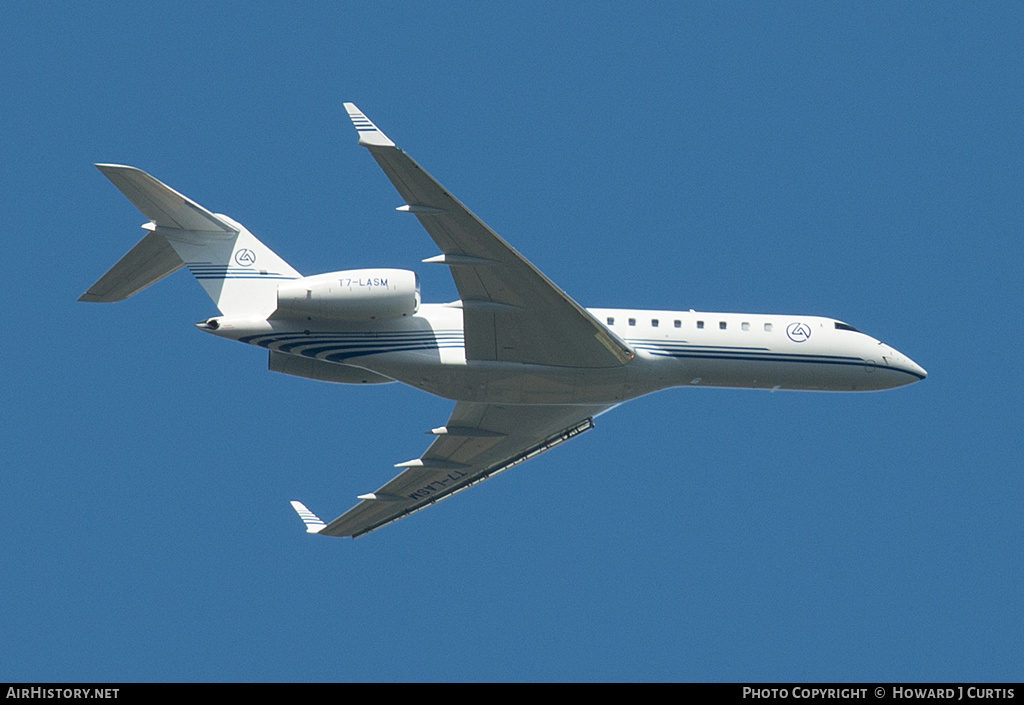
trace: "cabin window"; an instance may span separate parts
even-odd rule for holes
[[[607,324],[610,325],[614,325],[615,319],[614,317],[607,317]]]
[[[674,320],[674,327],[677,328],[681,328],[681,320]]]
[[[704,321],[697,321],[697,328],[699,329],[703,329],[704,327]]]
[[[750,326],[749,322],[742,322],[741,326],[742,330],[746,331],[750,331]]]
[[[631,326],[635,326],[636,324],[636,319],[634,318],[629,318],[628,321],[628,325]]]
[[[767,332],[772,332],[773,328],[773,324],[769,322],[764,324],[764,330]]]
[[[722,331],[727,329],[727,322],[723,321],[719,321],[719,327]]]
[[[652,319],[651,322],[651,326],[654,327],[659,327],[659,320],[657,319]]]

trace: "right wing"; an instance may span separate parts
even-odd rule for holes
[[[430,431],[438,437],[420,459],[398,464],[405,470],[375,492],[360,496],[361,502],[327,525],[298,501],[292,503],[310,532],[333,536],[359,536],[398,520],[438,502],[531,458],[593,427],[593,417],[615,405],[568,406],[510,405],[458,402],[446,426]]]
[[[501,361],[572,367],[617,367],[628,363],[635,356],[631,348],[563,291],[477,217],[387,137],[351,102],[344,105],[358,132],[360,145],[366,146],[406,203],[397,210],[415,214],[443,254],[423,261],[449,265],[458,290],[464,314],[466,360]]]

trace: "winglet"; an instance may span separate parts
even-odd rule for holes
[[[309,510],[301,502],[295,501],[291,501],[292,506],[306,526],[307,533],[318,533],[325,528],[326,524],[318,517]]]
[[[381,131],[352,103],[344,103],[344,106],[352,122],[359,134],[359,144],[368,147],[395,147],[395,143],[393,142]]]

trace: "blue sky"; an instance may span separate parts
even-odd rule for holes
[[[8,333],[3,352],[3,462],[0,474],[0,681],[287,680],[1019,680],[1022,676],[1022,399],[1020,361],[1024,206],[1024,11],[1015,3],[511,3],[242,3],[6,3],[0,6],[0,138]],[[215,339],[191,327],[217,311],[190,277],[180,272],[121,305],[87,305],[74,300],[142,236],[142,217],[91,164],[111,161],[136,165],[203,204],[242,222],[304,274],[370,266],[417,268],[428,302],[458,298],[446,270],[418,264],[437,250],[414,220],[393,212],[400,200],[354,134],[341,105],[350,99],[491,226],[583,305],[828,315],[847,321],[910,355],[930,372],[927,381],[897,391],[858,395],[671,389],[602,415],[597,430],[448,502],[354,542],[307,536],[287,502],[294,498],[331,518],[393,476],[393,463],[419,456],[452,403],[398,385],[351,389],[268,373],[265,352]]]

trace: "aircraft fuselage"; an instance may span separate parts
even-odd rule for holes
[[[925,378],[925,370],[890,346],[829,317],[621,309],[587,309],[635,351],[635,358],[622,367],[586,368],[524,364],[519,362],[466,360],[461,310],[453,305],[423,304],[415,315],[396,319],[360,322],[282,319],[254,320],[221,317],[196,325],[211,333],[307,360],[331,374],[331,369],[358,368],[452,400],[520,404],[588,404],[621,402],[662,389],[681,386],[743,388],[776,390],[869,391],[895,388]]]

